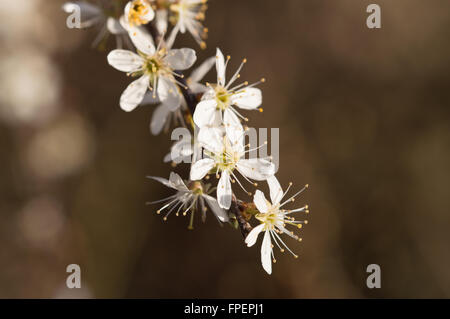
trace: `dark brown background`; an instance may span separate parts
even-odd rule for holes
[[[4,47],[0,72],[2,122],[0,129],[1,150],[0,297],[231,297],[307,298],[312,297],[450,297],[449,213],[450,147],[449,109],[450,3],[445,0],[421,1],[417,0],[375,1],[382,7],[382,29],[370,30],[365,26],[367,1],[344,0],[210,1],[206,24],[210,31],[207,50],[198,54],[200,59],[214,55],[216,45],[232,57],[230,68],[234,70],[242,57],[249,59],[241,75],[250,82],[265,76],[268,82],[263,85],[264,113],[248,113],[254,127],[280,127],[280,169],[278,176],[284,186],[291,180],[297,188],[308,182],[311,188],[295,203],[310,205],[309,224],[302,231],[303,243],[287,240],[288,245],[301,256],[298,260],[278,252],[273,275],[268,277],[259,264],[259,245],[247,249],[239,232],[227,227],[220,227],[212,217],[188,232],[186,219],[172,217],[165,224],[145,202],[168,196],[171,192],[155,182],[144,179],[146,175],[168,176],[171,167],[161,162],[170,144],[168,135],[151,136],[148,127],[153,107],[142,107],[131,113],[122,112],[118,105],[119,97],[129,80],[106,64],[106,53],[89,48],[96,31],[69,30],[65,26],[65,16],[60,9],[61,1],[27,1],[35,6],[25,8],[8,0],[0,8],[0,17],[9,18],[0,28],[0,39]],[[80,264],[83,289],[69,291],[65,286],[65,267],[72,263]],[[382,272],[382,288],[371,290],[366,287],[366,266],[372,263],[380,264]],[[24,71],[26,81],[12,82],[19,93],[14,95],[5,83],[13,78],[16,68],[3,65],[29,65],[37,57],[37,66]],[[34,92],[30,101],[39,101],[34,117],[9,116],[31,105],[25,97]],[[198,49],[191,37],[187,35],[177,44]],[[51,91],[45,100],[39,85]],[[48,116],[39,107],[52,110]],[[180,167],[177,171],[186,175],[187,170]]]

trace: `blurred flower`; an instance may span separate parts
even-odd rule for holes
[[[27,203],[18,216],[19,218],[18,222],[23,235],[31,244],[45,249],[52,248],[52,246],[58,242],[60,237],[63,233],[66,222],[61,203],[54,198],[45,196],[41,196],[33,199]]]
[[[127,41],[127,30],[121,26],[119,19],[106,15],[105,11],[100,7],[84,1],[74,1],[65,3],[62,8],[67,13],[74,13],[78,6],[80,9],[80,18],[81,28],[89,28],[93,26],[99,26],[102,28],[93,43],[94,47],[107,37],[108,33],[116,36],[116,44],[118,48],[122,47],[124,41]]]
[[[88,286],[83,280],[81,287],[82,288],[73,289],[69,289],[66,284],[65,282],[56,290],[53,297],[51,298],[58,299],[89,299],[94,298],[94,296],[92,290]]]
[[[203,27],[202,22],[205,18],[205,12],[207,8],[206,4],[207,0],[179,0],[170,5],[170,9],[175,15],[172,19],[175,25],[168,42],[173,42],[178,32],[184,33],[188,30],[202,49],[206,49],[206,44],[203,40],[207,34],[207,29]]]
[[[270,275],[272,271],[272,256],[274,264],[276,261],[273,252],[272,238],[282,253],[285,247],[295,258],[299,257],[288,248],[279,235],[283,233],[297,240],[301,241],[301,239],[291,231],[286,229],[286,224],[293,225],[299,228],[308,221],[296,221],[294,218],[287,215],[297,212],[308,212],[308,205],[292,210],[287,210],[280,208],[287,203],[294,201],[295,197],[306,189],[308,185],[282,203],[280,202],[289,190],[292,182],[284,193],[277,179],[274,176],[267,179],[270,190],[271,203],[267,201],[263,193],[258,189],[254,196],[254,203],[259,212],[256,217],[261,223],[252,230],[247,236],[245,240],[248,247],[252,246],[256,243],[259,233],[264,232],[264,236],[261,248],[261,258],[262,266]],[[281,242],[283,247],[279,246]]]
[[[179,175],[172,172],[170,175],[169,180],[163,178],[150,176],[149,177],[173,189],[177,190],[177,193],[164,199],[153,202],[150,202],[150,204],[162,202],[167,202],[164,206],[157,211],[159,215],[163,210],[168,209],[168,211],[164,217],[165,221],[170,213],[176,209],[176,216],[178,216],[181,211],[184,216],[190,211],[192,216],[197,208],[198,203],[200,204],[202,215],[203,213],[203,221],[206,217],[206,209],[205,202],[206,202],[220,222],[227,222],[229,219],[227,213],[219,207],[216,199],[207,194],[205,188],[201,182],[192,182],[187,186]],[[193,216],[191,220],[190,228],[192,228]]]
[[[60,88],[59,73],[51,63],[46,55],[44,55],[39,52],[28,48],[27,50],[20,50],[1,59],[0,64],[0,116],[8,122],[15,124],[27,123],[25,124],[40,123],[48,119],[56,112],[57,106],[56,102],[59,96]]]
[[[52,125],[50,125],[35,135],[28,144],[25,154],[25,163],[33,175],[38,178],[51,179],[63,177],[72,174],[77,171],[88,162],[92,155],[93,146],[92,145],[92,139],[85,123],[78,115],[67,115],[60,119]]]

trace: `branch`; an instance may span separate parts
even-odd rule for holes
[[[236,198],[234,194],[232,196],[232,202],[229,210],[229,214],[234,214],[238,223],[241,232],[244,238],[248,237],[247,236],[253,228],[252,227],[248,222],[243,213],[242,207],[239,202]]]

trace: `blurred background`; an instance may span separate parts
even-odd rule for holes
[[[298,189],[308,182],[310,187],[295,203],[310,205],[309,224],[302,229],[303,243],[287,240],[288,245],[301,256],[297,259],[275,252],[278,258],[270,277],[261,268],[259,244],[247,249],[239,232],[227,226],[221,227],[211,215],[204,225],[197,219],[194,231],[187,230],[188,218],[170,218],[166,223],[154,212],[158,208],[144,203],[171,195],[171,191],[144,176],[153,175],[167,177],[172,169],[186,177],[187,167],[173,168],[161,162],[170,145],[170,135],[151,136],[148,125],[154,106],[141,107],[129,114],[119,109],[119,96],[130,80],[106,64],[106,53],[116,45],[112,38],[104,52],[90,48],[97,30],[68,30],[59,0],[1,0],[0,5],[0,170],[0,298],[316,298],[413,298],[450,297],[450,195],[450,63],[450,3],[446,0],[376,0],[381,7],[382,29],[370,30],[366,26],[368,0],[297,0],[267,1],[211,0],[205,24],[209,29],[208,49],[201,51],[189,34],[178,39],[178,45],[198,49],[199,61],[215,54],[215,46],[232,56],[229,69],[233,71],[244,56],[248,60],[241,77],[252,82],[263,76],[268,80],[263,86],[264,113],[248,113],[254,127],[280,127],[280,167],[278,177],[283,186],[292,181]],[[65,286],[67,264],[80,264],[83,288],[70,290]],[[373,263],[381,265],[381,289],[366,288],[366,266]]]

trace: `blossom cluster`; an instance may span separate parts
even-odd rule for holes
[[[150,125],[151,132],[156,135],[176,122],[190,129],[195,137],[190,140],[176,142],[164,161],[169,162],[184,158],[190,165],[190,175],[185,179],[172,171],[168,179],[151,176],[149,177],[172,189],[176,192],[167,198],[150,203],[163,203],[157,211],[166,221],[170,214],[190,216],[189,229],[193,228],[194,212],[200,212],[204,222],[208,208],[220,223],[227,223],[241,229],[245,237],[245,242],[249,247],[255,244],[260,233],[264,233],[261,248],[261,261],[265,272],[272,274],[272,262],[276,261],[273,250],[274,244],[283,252],[287,250],[297,257],[282,240],[283,235],[302,240],[286,226],[302,227],[306,220],[295,220],[293,213],[308,213],[308,205],[291,210],[283,208],[308,186],[291,196],[286,196],[291,184],[285,192],[275,176],[276,168],[270,157],[259,158],[248,155],[267,144],[256,145],[244,144],[249,121],[244,112],[251,111],[262,111],[262,91],[258,87],[265,79],[250,84],[246,81],[240,82],[240,73],[247,60],[243,59],[236,71],[227,78],[227,68],[230,58],[217,48],[214,56],[207,59],[187,76],[183,73],[197,62],[196,50],[189,48],[174,48],[177,35],[189,32],[202,49],[207,48],[204,41],[207,31],[203,24],[207,0],[136,0],[125,2],[113,1],[119,9],[119,13],[111,13],[110,6],[95,5],[84,1],[67,2],[62,8],[67,12],[73,12],[75,7],[81,9],[81,27],[101,25],[100,39],[107,32],[116,36],[116,48],[107,54],[107,61],[110,65],[133,79],[120,96],[119,105],[127,113],[144,104],[156,104]],[[249,192],[244,185],[248,183],[255,187],[259,186],[257,182],[267,182],[271,201],[266,199],[262,191]],[[217,76],[214,83],[202,83],[202,78],[215,66]],[[253,195],[253,201],[247,202],[237,198],[234,183],[249,196]],[[123,48],[123,43],[129,43],[127,50]],[[258,224],[253,228],[249,222]]]

